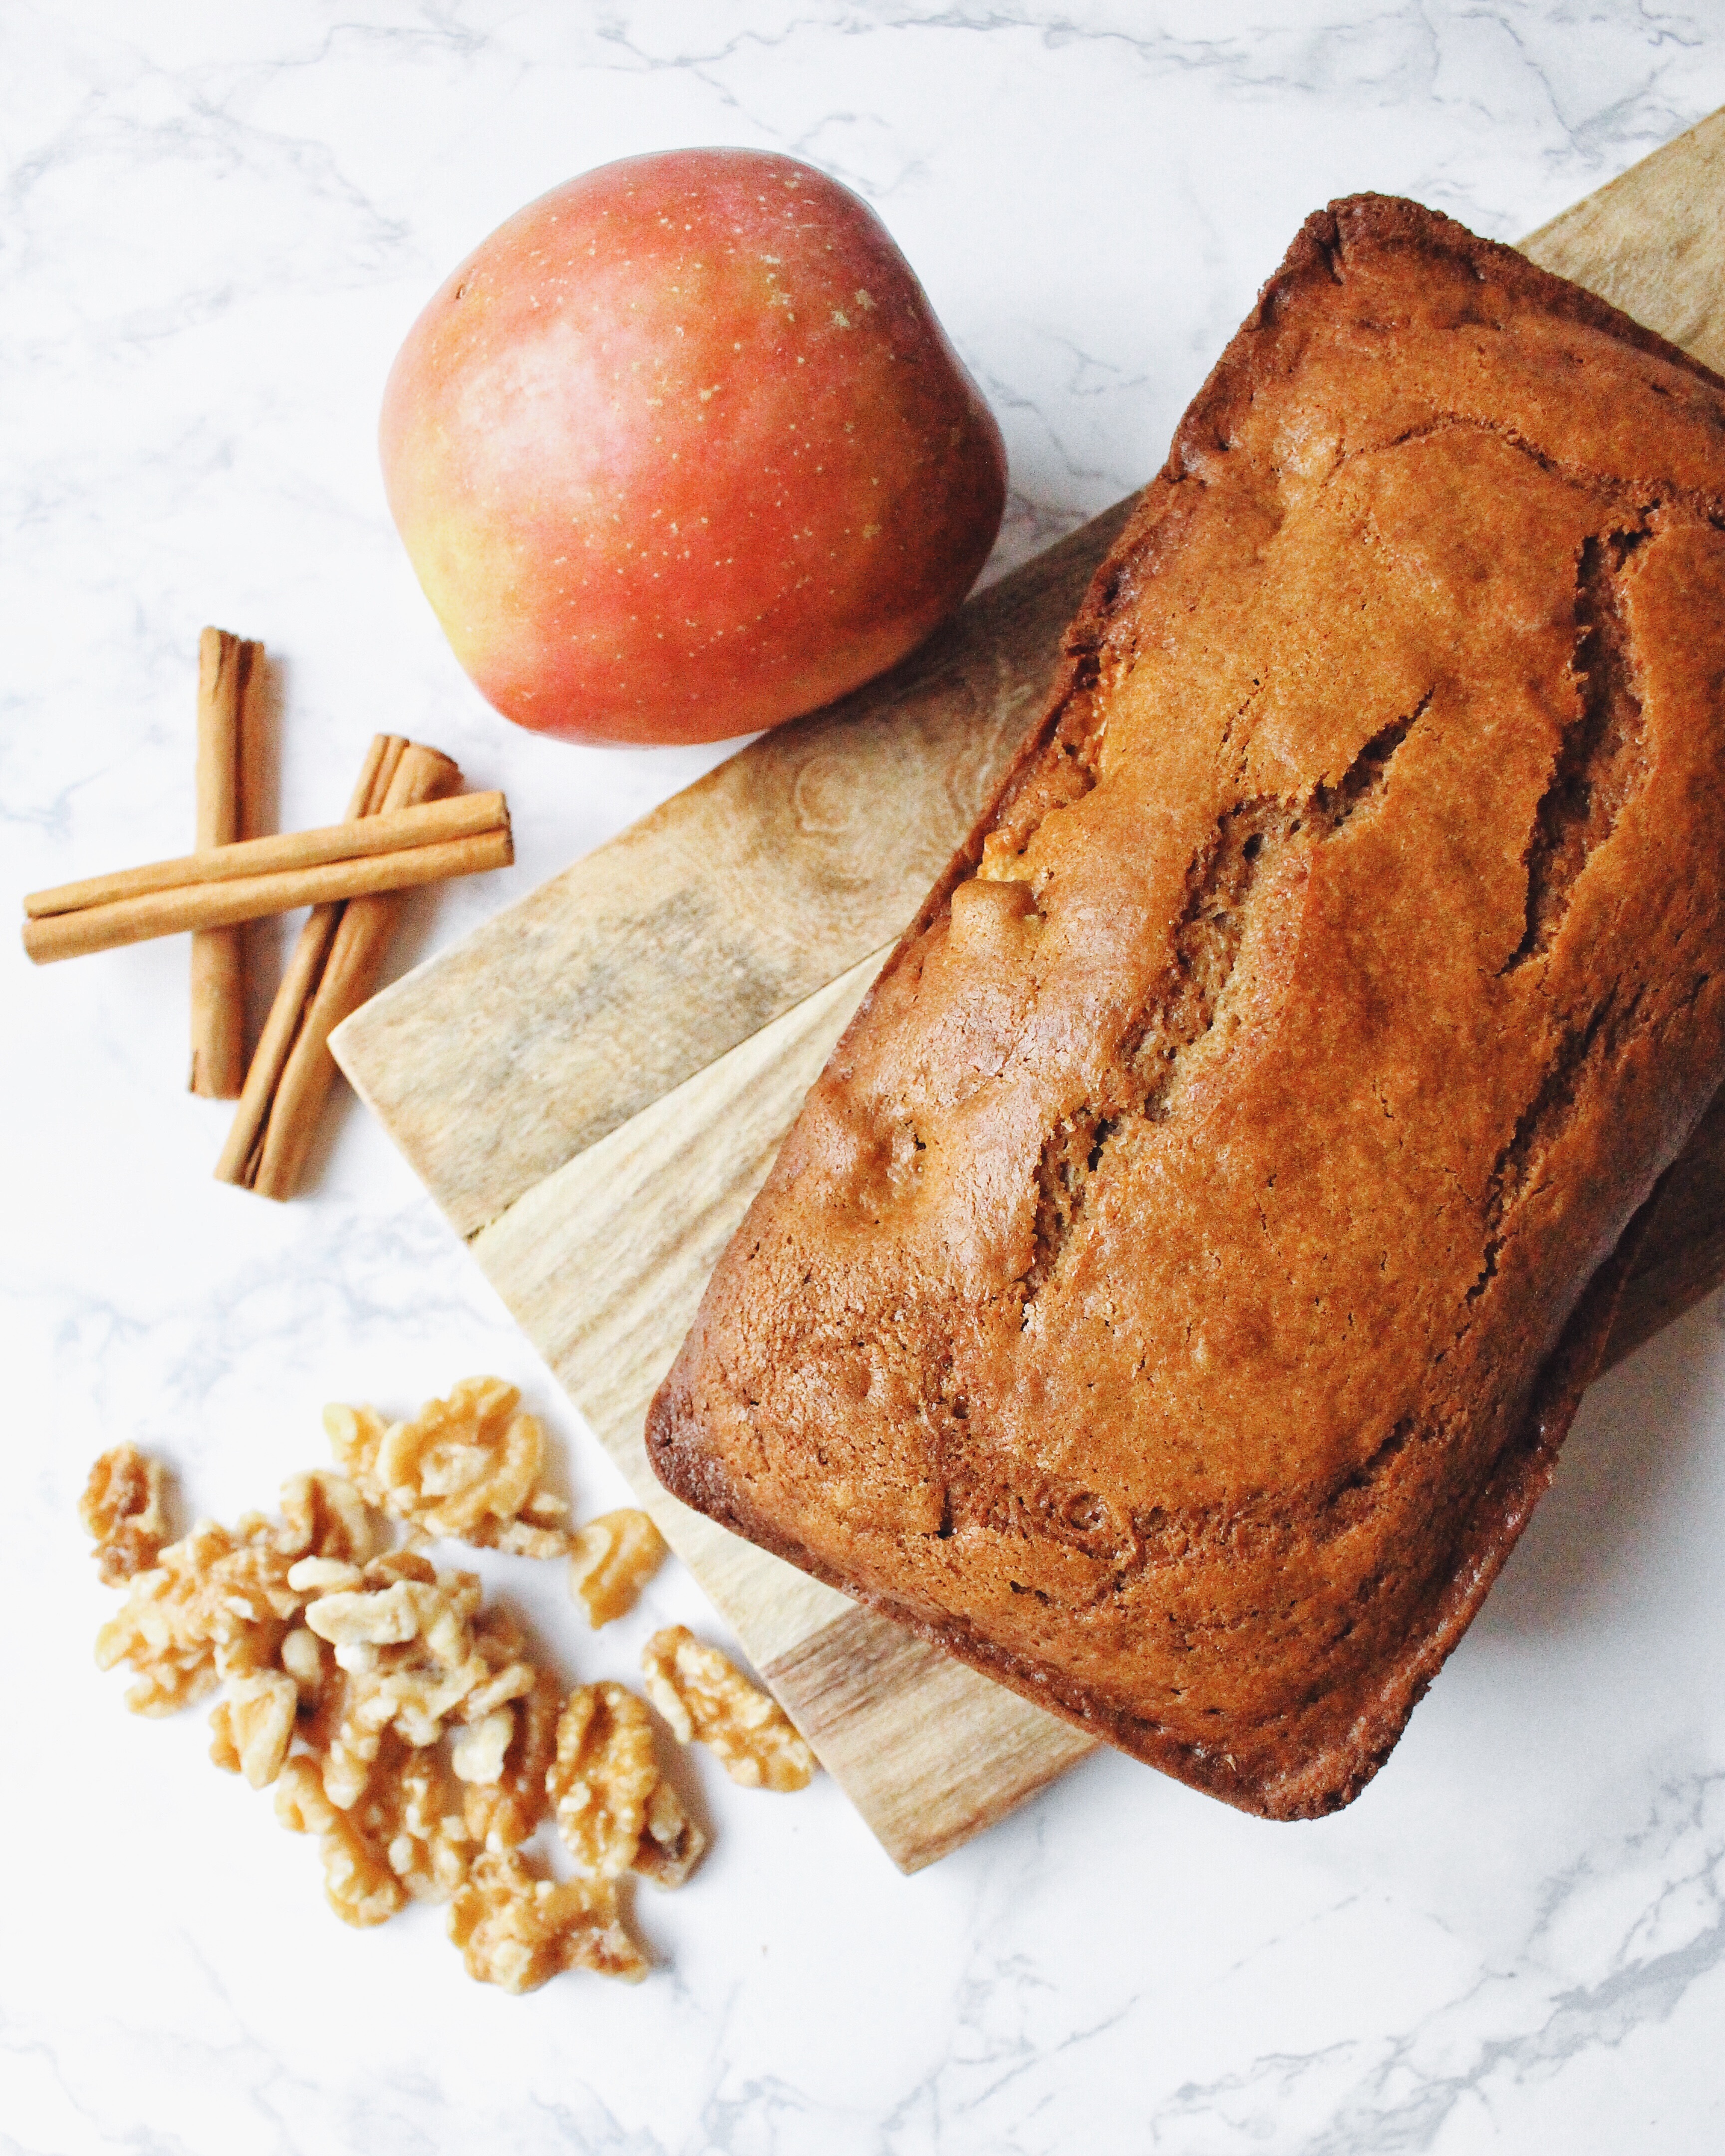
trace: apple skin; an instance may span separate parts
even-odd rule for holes
[[[768,727],[818,707],[881,671],[917,645],[960,603],[992,547],[1005,501],[1005,455],[1000,430],[891,236],[865,203],[824,174],[783,156],[714,147],[639,157],[598,168],[538,199],[503,224],[450,275],[411,330],[385,389],[380,446],[390,508],[421,583],[460,663],[496,710],[528,728],[576,741],[699,742]]]

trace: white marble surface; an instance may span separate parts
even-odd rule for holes
[[[1348,1813],[1315,1826],[1255,1824],[1116,1757],[1099,1757],[989,1837],[913,1881],[896,1876],[830,1786],[778,1799],[705,1781],[719,1841],[697,1884],[641,1907],[664,1969],[638,1990],[572,1976],[520,2001],[470,1984],[429,1910],[356,1935],[324,1910],[312,1849],[274,1826],[267,1800],[203,1765],[203,1716],[136,1722],[88,1654],[105,1612],[72,1509],[89,1459],[121,1435],[165,1451],[193,1509],[228,1516],[320,1452],[319,1404],[343,1394],[401,1406],[476,1368],[517,1376],[562,1436],[583,1507],[616,1502],[615,1478],[380,1133],[349,1106],[309,1199],[279,1209],[209,1180],[228,1111],[185,1094],[186,947],[167,942],[34,973],[8,947],[0,1062],[8,1504],[0,1587],[10,1671],[0,1926],[0,2152],[297,2156],[483,2150],[899,2156],[940,2152],[1697,2151],[1725,2146],[1725,1328],[1702,1306],[1589,1400],[1552,1497],[1384,1775]],[[1716,0],[608,0],[0,2],[0,828],[14,892],[188,843],[193,645],[205,620],[265,639],[285,666],[285,824],[327,821],[374,726],[433,740],[515,805],[518,867],[417,905],[398,963],[439,947],[687,780],[701,754],[586,752],[531,740],[492,717],[455,670],[387,522],[372,443],[381,382],[406,324],[452,262],[517,204],[592,163],[656,146],[722,141],[793,151],[860,188],[893,228],[1004,423],[1015,490],[1000,562],[1018,559],[1149,474],[1183,406],[1308,208],[1365,186],[1408,192],[1512,238],[1725,100],[1725,17]],[[573,1675],[628,1676],[644,1629],[675,1616],[716,1632],[691,1582],[668,1567],[641,1618],[593,1639],[545,1573],[496,1560]]]

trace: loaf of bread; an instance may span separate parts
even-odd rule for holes
[[[1209,380],[1074,624],[1054,699],[973,837],[892,957],[823,1075],[719,1270],[648,1424],[652,1460],[679,1496],[1127,1751],[1241,1807],[1276,1819],[1322,1815],[1360,1790],[1477,1609],[1541,1491],[1602,1344],[1633,1219],[1725,1073],[1725,382],[1597,300],[1414,204],[1365,196],[1313,216]]]

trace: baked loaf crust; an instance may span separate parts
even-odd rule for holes
[[[1413,203],[1362,196],[1313,216],[1204,388],[1074,625],[1051,707],[839,1046],[713,1281],[647,1427],[657,1471],[683,1499],[1137,1756],[1249,1810],[1281,1819],[1322,1814],[1358,1794],[1478,1606],[1539,1495],[1610,1321],[1619,1241],[1725,1072],[1725,382],[1586,293]]]

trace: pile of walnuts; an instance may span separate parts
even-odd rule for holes
[[[123,1445],[95,1462],[80,1507],[105,1582],[127,1589],[126,1604],[97,1635],[97,1664],[133,1670],[126,1703],[140,1714],[167,1714],[218,1691],[211,1758],[258,1789],[272,1785],[281,1824],[318,1838],[330,1906],[357,1927],[383,1922],[413,1898],[442,1902],[470,1975],[520,1994],[572,1968],[639,1980],[649,1963],[629,1929],[624,1891],[634,1875],[671,1889],[689,1878],[706,1844],[661,1765],[660,1733],[642,1699],[614,1682],[583,1686],[564,1697],[506,1609],[485,1604],[476,1574],[435,1567],[425,1550],[444,1539],[541,1558],[563,1556],[595,1625],[624,1614],[665,1549],[644,1512],[619,1511],[571,1533],[562,1502],[542,1486],[543,1431],[503,1380],[470,1378],[410,1420],[388,1424],[371,1409],[331,1406],[324,1416],[340,1470],[303,1472],[283,1484],[280,1518],[249,1512],[230,1529],[206,1520],[170,1543],[161,1464]],[[648,1696],[680,1743],[706,1742],[738,1783],[782,1791],[806,1786],[814,1760],[783,1712],[716,1650],[676,1626],[655,1635],[642,1656]],[[525,1846],[547,1821],[553,1823],[574,1874],[559,1881]]]

